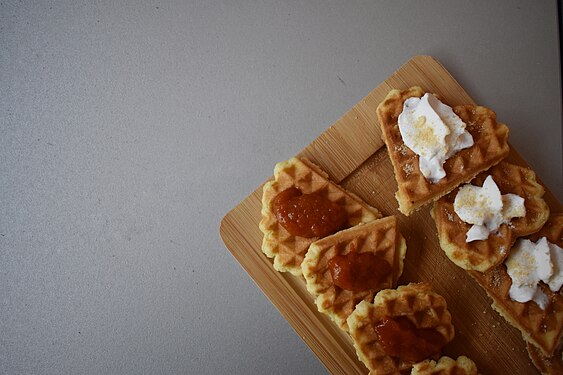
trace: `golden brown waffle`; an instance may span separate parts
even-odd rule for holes
[[[404,316],[413,322],[418,329],[427,328],[432,328],[439,332],[444,338],[446,343],[452,340],[454,336],[454,328],[451,322],[451,316],[447,309],[446,300],[431,290],[431,285],[427,283],[413,283],[393,289],[387,289],[379,292],[372,303],[365,301],[360,302],[347,321],[349,329],[358,357],[366,366],[370,370],[370,374],[380,375],[393,374],[410,374],[413,363],[386,354],[381,344],[373,325],[380,321],[386,316],[396,317]]]
[[[559,375],[563,374],[563,347],[561,341],[560,344],[554,355],[550,357],[546,357],[538,348],[531,344],[527,342],[527,350],[530,358],[532,362],[541,373],[543,375]]]
[[[544,311],[533,301],[522,303],[511,300],[509,290],[512,282],[503,263],[484,273],[470,271],[471,276],[482,286],[493,301],[492,307],[511,324],[520,330],[524,339],[539,348],[545,357],[549,357],[553,354],[562,336],[563,330],[563,296],[560,291],[554,294],[544,283],[540,284],[542,289],[548,297],[549,301]],[[552,215],[540,231],[527,237],[533,241],[545,236],[551,242],[563,248],[563,214]]]
[[[467,357],[463,356],[458,357],[457,360],[456,360],[446,356],[440,358],[437,362],[433,360],[428,360],[415,364],[411,373],[411,375],[478,375],[477,367],[473,361]]]
[[[396,217],[390,216],[344,230],[314,242],[310,247],[301,266],[307,285],[308,291],[315,297],[318,310],[330,316],[333,321],[346,332],[348,327],[346,320],[360,301],[372,301],[376,293],[380,290],[394,287],[403,269],[403,262],[406,252],[406,244],[405,240],[398,230]],[[372,253],[386,260],[391,266],[392,271],[387,278],[381,281],[377,288],[363,291],[357,291],[345,290],[334,284],[329,267],[329,261],[338,255],[346,255],[352,251],[359,253]]]
[[[262,251],[269,257],[274,259],[274,269],[283,272],[290,272],[296,275],[301,275],[301,263],[310,244],[319,238],[306,238],[292,235],[279,223],[271,208],[271,202],[279,193],[291,187],[296,187],[304,194],[316,193],[321,194],[331,201],[340,205],[345,208],[348,219],[347,226],[349,227],[381,218],[380,212],[367,204],[355,195],[345,190],[328,179],[328,175],[317,166],[306,159],[293,158],[276,165],[274,171],[274,180],[266,183],[263,188],[261,219],[259,226],[264,235],[262,246]]]
[[[491,233],[486,240],[479,240],[466,243],[466,235],[471,225],[463,222],[455,212],[453,205],[458,188],[435,203],[431,212],[437,226],[440,245],[452,262],[465,269],[483,272],[500,263],[508,256],[508,252],[517,238],[537,231],[543,226],[549,215],[549,208],[543,199],[544,189],[536,180],[534,172],[530,169],[503,162],[486,171],[482,173],[471,182],[472,185],[481,186],[488,175],[492,176],[502,194],[512,193],[520,196],[525,199],[526,216],[519,218],[513,218],[510,223],[501,225],[497,233]]]
[[[496,164],[508,154],[509,148],[507,141],[509,132],[507,126],[496,121],[496,114],[491,110],[482,106],[468,105],[453,107],[454,111],[466,125],[466,130],[473,136],[474,146],[460,151],[448,159],[443,166],[447,176],[435,183],[431,183],[420,173],[418,156],[404,144],[398,125],[398,116],[402,111],[404,101],[411,97],[423,97],[424,91],[419,87],[412,87],[405,91],[391,90],[377,109],[377,114],[382,131],[382,137],[387,147],[398,185],[396,196],[400,211],[407,216],[422,206],[436,200],[461,184],[470,181],[474,176]]]

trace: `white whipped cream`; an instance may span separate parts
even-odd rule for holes
[[[526,212],[523,198],[514,194],[508,194],[502,195],[492,176],[489,175],[485,180],[482,187],[466,184],[459,189],[454,201],[454,210],[459,217],[465,222],[469,224],[473,224],[467,233],[466,242],[471,242],[477,240],[483,240],[487,239],[490,233],[497,231],[501,224],[505,223],[508,224],[512,218],[525,216]]]
[[[472,146],[474,142],[470,133],[465,130],[466,124],[453,112],[452,108],[439,101],[434,95],[426,93],[422,98],[414,97],[408,99],[404,102],[403,109],[398,118],[399,129],[405,145],[419,156],[419,166],[423,176],[432,182],[440,181],[445,175],[443,165],[447,159],[459,151]]]
[[[544,236],[535,243],[526,239],[522,239],[518,240],[512,249],[510,255],[505,262],[508,273],[512,280],[512,284],[509,291],[509,295],[512,300],[524,303],[532,300],[537,303],[541,309],[545,309],[548,302],[548,296],[538,287],[538,283],[542,281],[548,285],[551,291],[558,292],[563,284],[563,249],[557,245],[550,242]]]

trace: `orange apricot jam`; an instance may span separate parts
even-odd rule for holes
[[[296,187],[291,187],[278,194],[272,201],[272,209],[279,223],[290,233],[294,235],[308,238],[319,237],[324,237],[347,227],[348,219],[347,214],[344,208],[318,193],[304,194]]]
[[[433,356],[439,355],[445,343],[443,335],[433,328],[426,328],[418,329],[407,317],[403,316],[393,317],[385,316],[381,321],[375,324],[374,328],[379,337],[379,340],[386,354],[393,357],[397,357],[403,360],[411,362],[418,362]]]
[[[386,260],[372,253],[358,253],[352,251],[345,255],[338,255],[329,260],[328,265],[334,284],[343,289],[357,292],[367,290],[378,288],[383,280],[391,273],[391,266]]]

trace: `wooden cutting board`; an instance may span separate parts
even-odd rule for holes
[[[435,291],[444,296],[447,301],[456,331],[455,339],[446,346],[444,353],[454,358],[463,354],[473,359],[482,374],[538,374],[529,359],[520,333],[509,325],[490,306],[491,301],[480,287],[466,272],[449,261],[439,246],[434,221],[430,216],[428,207],[409,217],[399,214],[394,196],[397,188],[391,164],[381,137],[375,109],[392,88],[404,89],[416,85],[420,86],[426,91],[438,94],[451,106],[475,103],[439,62],[428,56],[416,56],[400,68],[298,154],[313,161],[329,174],[332,179],[359,196],[386,215],[398,215],[401,231],[406,239],[408,247],[403,274],[398,284],[421,281],[431,282]],[[318,312],[311,295],[307,292],[304,279],[275,271],[270,260],[261,252],[262,234],[259,229],[262,189],[261,185],[225,216],[221,223],[220,234],[226,246],[252,278],[331,373],[342,374],[367,374],[367,369],[358,359],[349,337],[325,316]],[[561,204],[553,194],[547,191],[545,197],[553,212],[563,212]],[[513,149],[507,161],[522,165],[528,165]]]

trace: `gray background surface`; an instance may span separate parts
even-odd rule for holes
[[[561,106],[556,1],[401,1],[38,1],[0,1],[0,374],[10,374],[235,373],[239,374],[320,373],[327,371],[223,246],[218,233],[219,222],[226,213],[271,174],[275,163],[293,156],[414,54],[429,54],[439,59],[477,102],[493,108],[511,130],[510,140],[553,192],[562,197]]]

